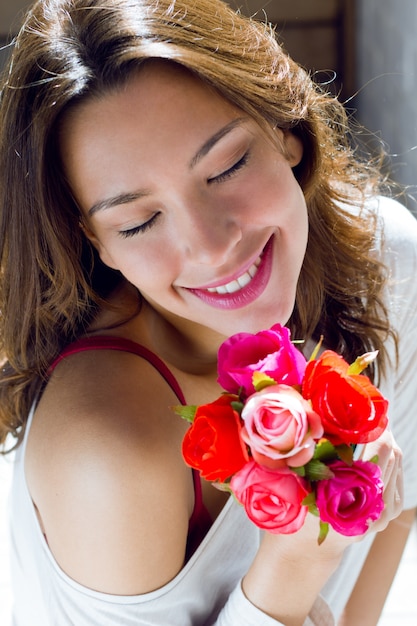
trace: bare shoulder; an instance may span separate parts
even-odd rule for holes
[[[28,441],[26,464],[28,484],[52,552],[58,563],[67,574],[85,586],[108,593],[128,595],[148,592],[168,582],[182,567],[193,495],[191,474],[181,460],[181,441],[187,425],[169,408],[178,401],[173,392],[157,371],[147,362],[132,354],[115,351],[92,351],[71,356],[58,366],[46,388],[36,411]]]

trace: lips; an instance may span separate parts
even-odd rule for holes
[[[252,280],[256,274],[259,266],[261,262],[261,257],[258,257],[254,264],[243,274],[236,279],[226,284],[206,289],[211,293],[225,294],[228,293],[234,293],[247,286]]]
[[[227,310],[232,310],[246,306],[253,302],[262,294],[268,283],[272,269],[273,243],[272,238],[266,246],[263,252],[247,271],[235,279],[227,283],[204,289],[190,289],[190,292],[207,304],[216,308]]]

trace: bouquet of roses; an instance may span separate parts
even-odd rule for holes
[[[230,491],[244,507],[249,518],[259,527],[273,533],[294,534],[302,525],[309,510],[320,519],[319,544],[324,540],[330,526],[343,535],[359,535],[365,532],[370,521],[378,519],[384,507],[381,471],[374,459],[367,461],[353,459],[355,446],[376,440],[386,428],[388,402],[366,376],[361,373],[376,356],[377,352],[364,354],[350,366],[341,356],[328,349],[318,357],[319,345],[308,362],[291,341],[288,329],[278,324],[256,334],[242,333],[234,335],[221,345],[218,355],[218,381],[225,392],[213,402],[202,406],[177,406],[175,411],[192,423],[183,440],[183,455],[187,464],[199,471],[202,477]]]

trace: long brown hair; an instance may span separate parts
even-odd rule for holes
[[[222,95],[258,121],[263,127],[289,129],[300,137],[304,146],[304,158],[294,171],[306,197],[310,228],[308,247],[299,282],[294,312],[289,322],[294,338],[315,338],[324,334],[325,343],[350,358],[368,349],[380,349],[382,368],[386,358],[383,341],[391,331],[381,297],[385,271],[372,254],[375,224],[372,215],[353,219],[341,202],[363,206],[368,193],[375,193],[378,176],[375,170],[356,159],[351,144],[345,111],[336,99],[313,83],[308,74],[288,57],[269,26],[238,15],[219,0],[41,0],[33,6],[15,42],[8,71],[4,78],[0,107],[0,312],[0,350],[4,358],[0,389],[0,443],[10,431],[19,438],[37,388],[45,377],[48,365],[64,345],[85,332],[105,298],[121,278],[101,263],[79,229],[79,214],[60,168],[57,131],[62,114],[77,102],[119,87],[146,59],[157,58],[181,64],[218,90]]]

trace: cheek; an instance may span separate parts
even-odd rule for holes
[[[305,198],[302,190],[294,176],[292,171],[287,163],[277,163],[276,172],[271,174],[268,179],[264,181],[265,197],[269,205],[275,209],[279,225],[290,230],[300,238],[301,242],[307,239],[308,223],[308,219],[307,208]]]
[[[269,154],[259,161],[258,167],[254,168],[250,175],[242,181],[228,193],[225,193],[221,200],[231,213],[242,220],[247,219],[248,224],[256,224],[262,226],[269,226],[275,223],[277,226],[289,224],[295,229],[301,228],[305,230],[307,222],[307,212],[304,195],[292,172],[290,165],[281,157],[277,159]]]
[[[155,249],[153,246],[139,245],[128,245],[123,251],[113,252],[111,257],[118,269],[125,278],[144,293],[154,293],[171,285],[175,277],[175,261],[174,256],[169,250],[169,246],[164,245],[162,242]]]
[[[283,228],[285,228],[290,245],[292,245],[297,262],[297,266],[303,260],[307,245],[309,225],[308,224],[308,213],[304,195],[299,185],[295,182],[288,200],[286,219]]]
[[[120,268],[118,262],[114,259],[112,255],[107,248],[104,247],[99,244],[95,246],[98,251],[101,260],[104,264],[112,269],[116,270],[120,270]]]

